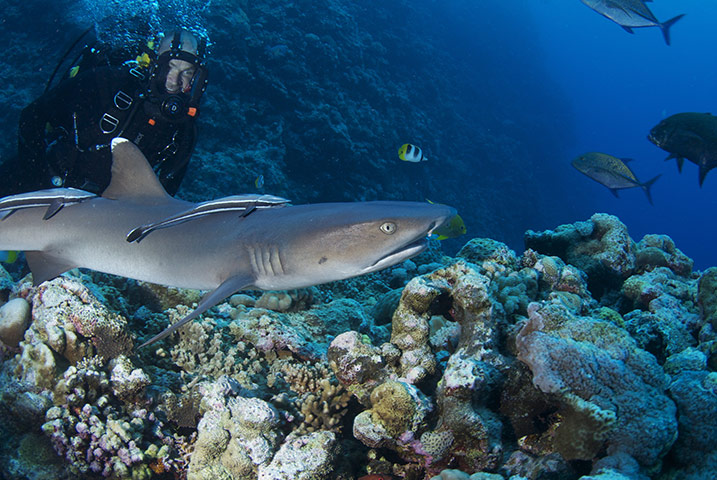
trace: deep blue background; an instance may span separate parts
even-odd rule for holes
[[[507,243],[520,254],[524,230],[541,230],[588,219],[595,211],[618,215],[637,242],[647,233],[668,234],[700,270],[717,264],[717,171],[710,172],[700,190],[695,165],[687,161],[680,176],[674,161],[663,162],[667,154],[645,139],[651,127],[670,114],[688,111],[711,112],[716,99],[717,2],[702,0],[656,0],[649,5],[662,22],[682,12],[687,15],[672,27],[672,46],[666,46],[658,28],[637,29],[633,36],[576,0],[400,0],[362,3],[344,0],[293,1],[165,0],[155,3],[136,0],[108,4],[91,0],[62,0],[56,3],[10,0],[0,21],[0,37],[8,48],[0,62],[8,74],[0,100],[0,159],[14,152],[18,112],[40,93],[61,52],[86,26],[100,22],[110,33],[104,39],[122,41],[136,19],[150,22],[154,29],[182,23],[208,33],[214,44],[210,58],[211,81],[203,106],[197,150],[181,193],[193,200],[252,191],[257,172],[265,173],[267,192],[285,196],[297,202],[376,199],[431,200],[454,205],[466,220],[468,235],[444,243],[446,253],[453,254],[472,237],[490,237]],[[639,189],[622,191],[619,198],[569,166],[573,157],[590,150],[635,159],[630,165],[642,182],[662,173],[652,190],[654,207]],[[397,146],[408,141],[420,145],[432,160],[426,164],[408,164],[397,159]],[[294,54],[273,61],[265,52],[285,44]],[[320,34],[322,51],[313,51],[305,35]],[[290,95],[277,95],[276,85],[286,85]],[[244,23],[239,6],[249,18]]]
[[[687,161],[682,174],[678,174],[675,160],[664,162],[667,154],[646,140],[650,128],[669,115],[688,111],[717,113],[715,109],[717,78],[717,66],[714,48],[717,43],[717,3],[700,0],[657,0],[648,5],[661,22],[681,13],[687,14],[671,28],[672,46],[666,46],[658,28],[637,28],[632,36],[612,22],[600,16],[577,0],[534,0],[525,4],[534,18],[538,34],[534,40],[540,47],[546,67],[572,105],[575,120],[574,138],[569,139],[569,147],[574,155],[589,151],[602,151],[619,157],[634,158],[631,166],[639,180],[646,181],[658,174],[663,174],[651,189],[655,206],[650,206],[641,189],[622,191],[618,200],[606,189],[575,171],[565,189],[584,189],[590,192],[591,199],[563,212],[568,222],[574,210],[584,215],[597,211],[615,214],[628,226],[631,236],[637,241],[646,233],[667,233],[682,251],[695,260],[696,268],[703,269],[717,264],[717,171],[708,174],[702,188],[698,187],[697,166]],[[554,159],[568,164],[570,159]]]

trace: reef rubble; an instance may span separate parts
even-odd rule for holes
[[[28,276],[16,279],[1,270],[4,303],[0,308],[0,422],[5,440],[0,447],[0,477],[44,479],[147,478],[306,480],[434,479],[694,480],[717,477],[717,268],[694,272],[692,262],[665,235],[648,235],[635,243],[617,217],[598,213],[586,221],[525,235],[526,250],[518,255],[499,241],[474,237],[453,258],[444,256],[436,245],[415,259],[383,272],[301,291],[238,294],[151,349],[137,351],[134,346],[182,316],[198,300],[197,292],[168,289],[94,273],[74,271],[35,287]]]

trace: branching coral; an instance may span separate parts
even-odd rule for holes
[[[303,434],[321,430],[340,432],[342,418],[346,413],[351,395],[344,386],[338,383],[329,368],[324,363],[310,364],[302,364],[295,361],[280,360],[273,361],[272,370],[277,370],[292,392],[297,395],[293,402],[297,412],[301,418],[301,422],[295,430],[298,434]]]
[[[88,361],[68,368],[57,388],[55,398],[64,400],[61,405],[50,408],[46,414],[46,422],[41,429],[49,436],[56,451],[67,459],[70,471],[77,475],[92,473],[119,478],[148,478],[151,474],[149,464],[160,457],[168,468],[175,463],[170,454],[174,444],[173,438],[162,431],[163,425],[155,415],[138,406],[132,408],[122,406],[113,395],[111,385],[120,388],[117,379],[119,372],[112,373],[116,380],[110,381],[98,361]]]

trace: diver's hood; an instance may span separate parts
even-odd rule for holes
[[[208,80],[208,72],[205,65],[206,39],[201,36],[196,54],[181,49],[181,34],[178,30],[173,37],[170,49],[158,55],[151,67],[149,76],[147,98],[155,114],[171,122],[184,122],[198,115],[201,98],[207,86]],[[182,60],[194,65],[195,71],[188,90],[183,92],[168,92],[165,85],[170,68],[170,61],[175,59]]]

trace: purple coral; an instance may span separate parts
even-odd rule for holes
[[[529,307],[530,318],[516,338],[519,359],[528,365],[533,373],[533,382],[543,392],[562,396],[565,410],[583,417],[586,421],[575,423],[570,431],[564,430],[562,434],[574,440],[564,442],[574,458],[590,459],[595,455],[604,441],[610,453],[617,452],[628,453],[644,465],[655,465],[676,439],[677,425],[675,404],[665,394],[668,379],[652,355],[640,349],[625,331],[609,323],[584,317],[576,317],[563,308],[556,305],[543,306],[536,303]],[[592,429],[599,436],[577,432],[578,427]],[[580,447],[580,437],[590,440]],[[595,425],[602,425],[605,431],[595,430]]]

